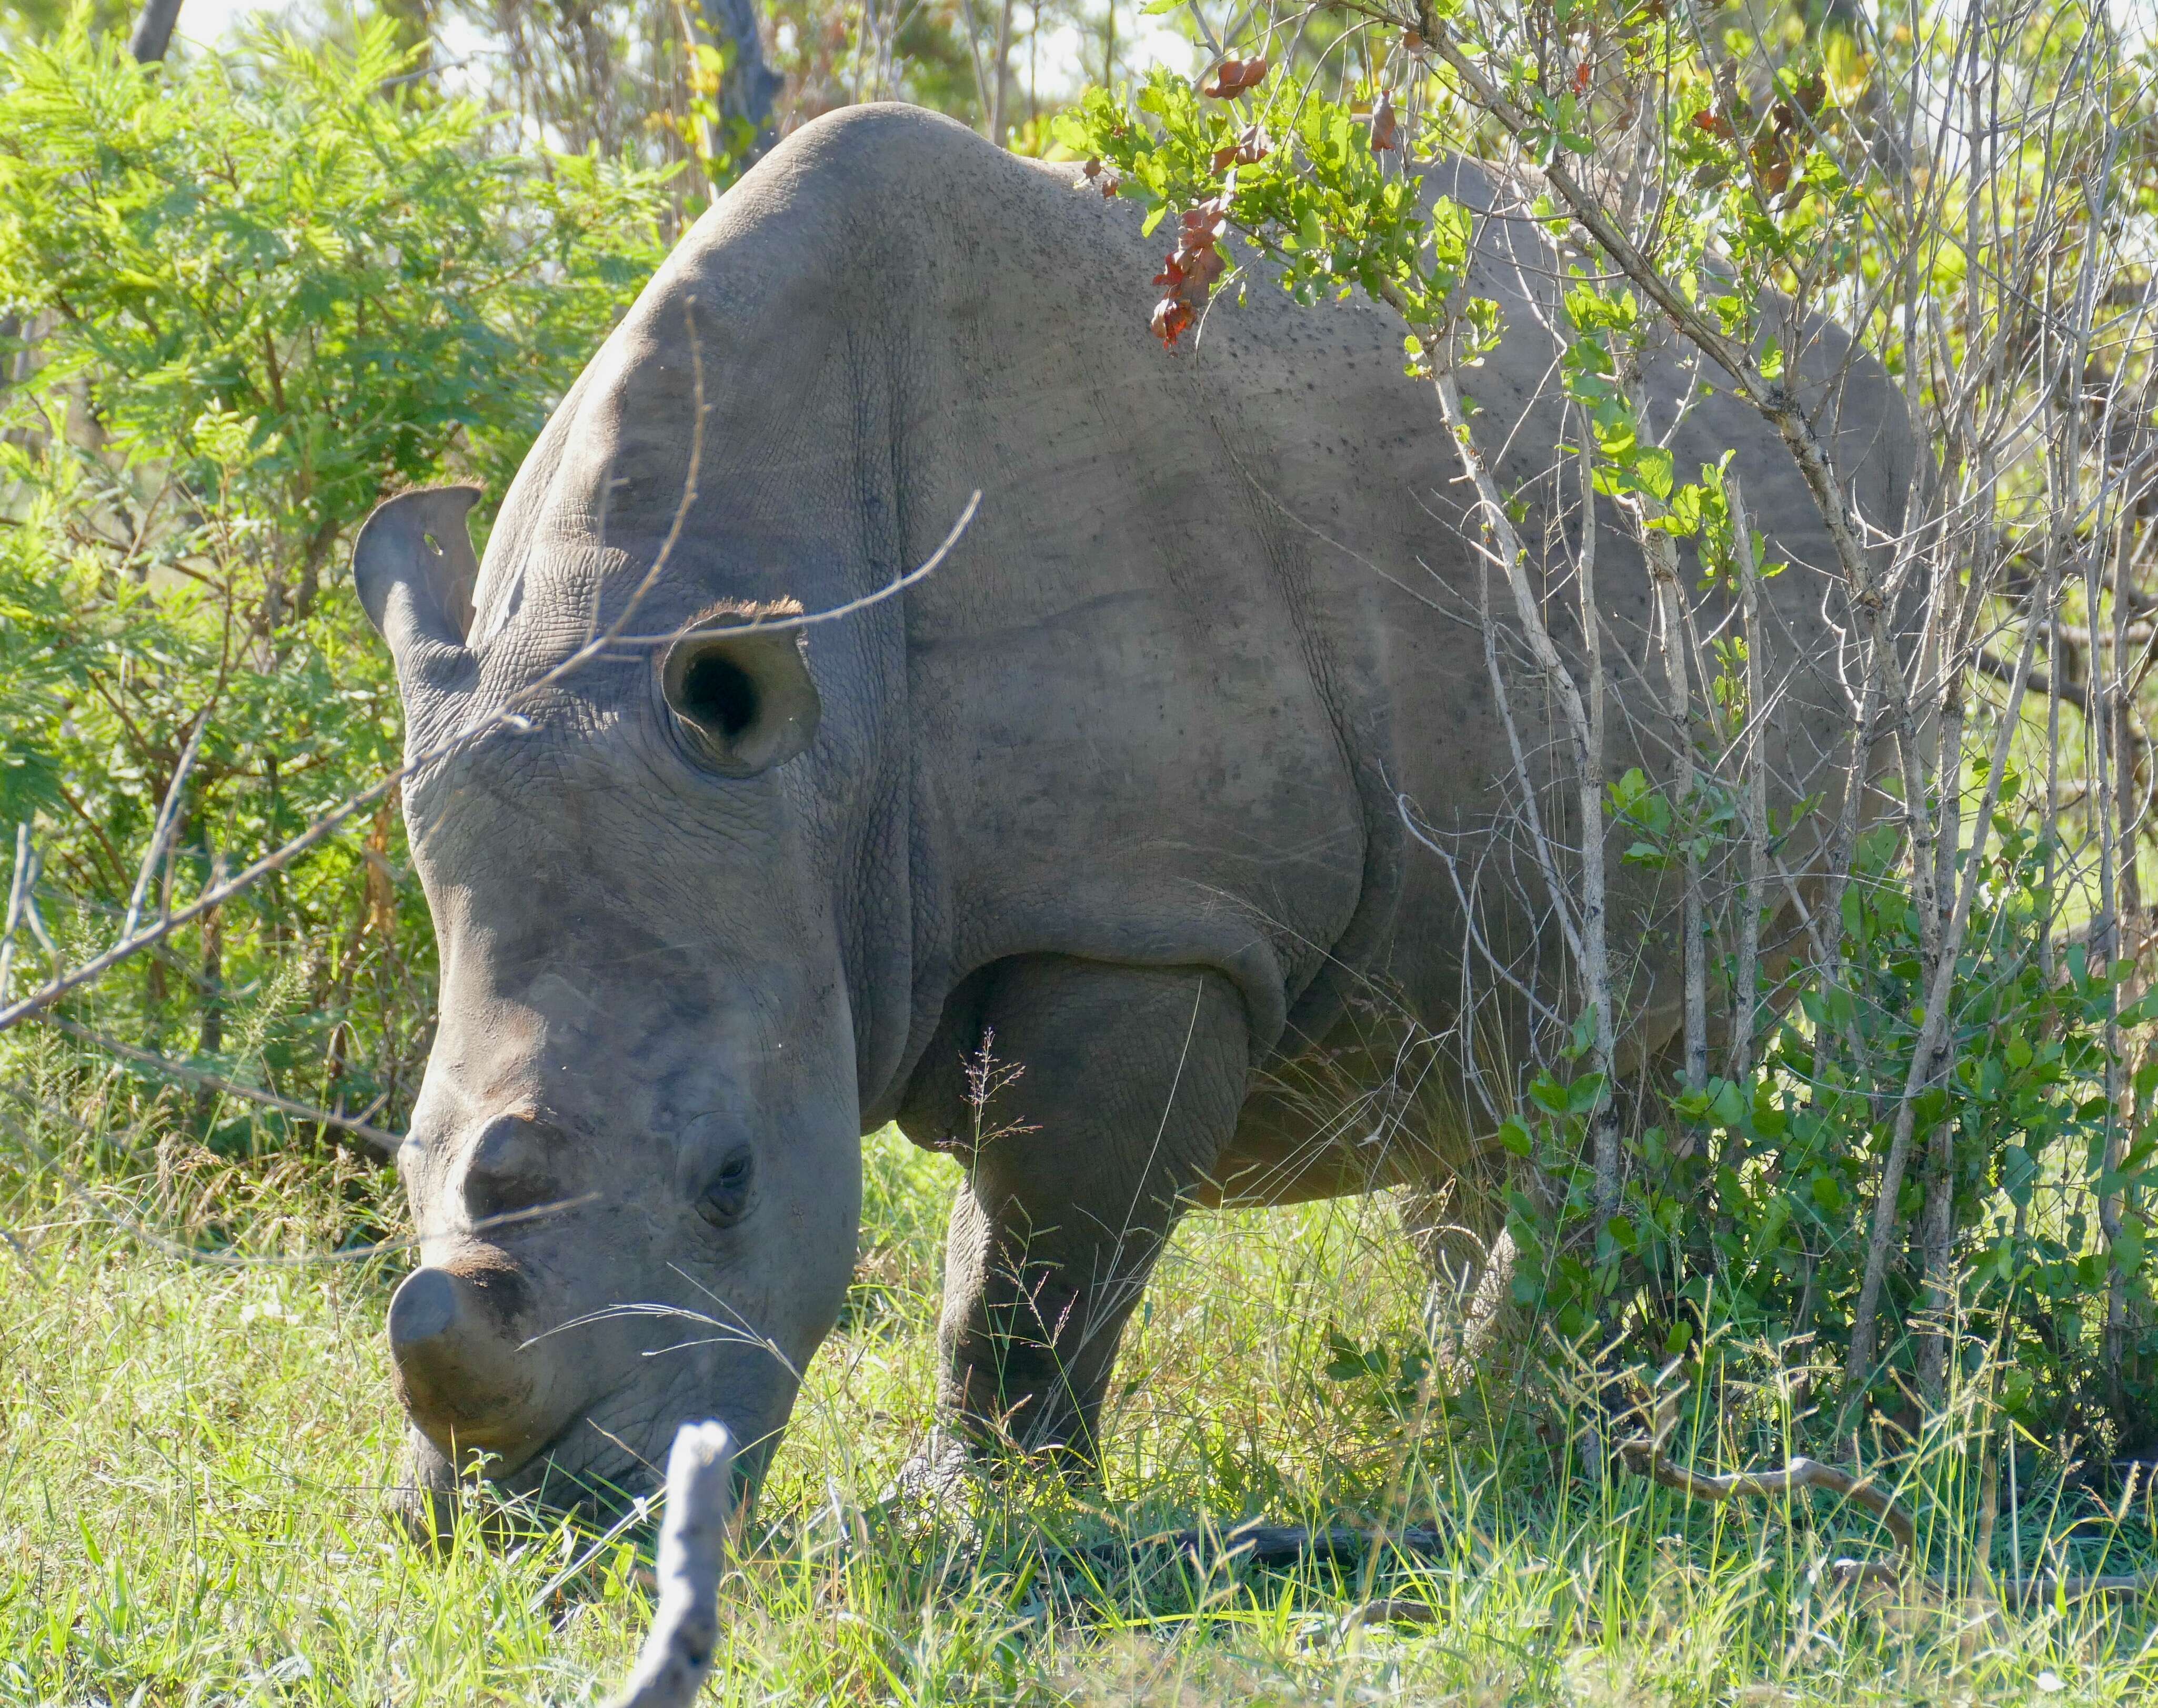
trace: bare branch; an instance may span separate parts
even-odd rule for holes
[[[30,824],[26,821],[18,825],[13,873],[3,928],[0,926],[0,1003],[6,1002],[11,987],[16,933],[22,922],[23,904],[28,886],[31,858],[29,842]]]
[[[1808,1489],[1820,1489],[1848,1499],[1875,1513],[1902,1550],[1916,1550],[1915,1527],[1889,1496],[1870,1481],[1824,1463],[1799,1456],[1778,1469],[1709,1475],[1673,1463],[1652,1442],[1639,1440],[1621,1444],[1618,1456],[1629,1469],[1694,1499],[1724,1502],[1733,1499],[1769,1498]]]
[[[2038,696],[2055,696],[2088,716],[2091,702],[2083,685],[2073,681],[2057,680],[2057,673],[2032,671],[2026,683],[2027,692]],[[1973,668],[1990,679],[2007,684],[2015,680],[2016,664],[1983,648],[1972,653]]]
[[[1742,1086],[1751,1077],[1758,1009],[1760,928],[1768,895],[1769,825],[1767,793],[1768,763],[1766,730],[1768,632],[1762,618],[1759,579],[1739,474],[1734,469],[1726,474],[1726,492],[1744,620],[1747,661],[1748,750],[1745,756],[1746,843],[1748,863],[1740,912],[1737,962],[1733,981],[1730,1075]]]
[[[44,1023],[104,1053],[130,1060],[155,1071],[299,1118],[348,1133],[364,1142],[380,1159],[393,1160],[403,1142],[401,1137],[359,1119],[316,1107],[121,1041],[50,1013],[39,1016]]]
[[[122,941],[134,936],[155,871],[176,829],[187,779],[197,756],[209,721],[211,708],[206,704],[196,716],[174,769],[154,824],[150,845],[141,862],[120,934]]]
[[[1665,668],[1672,754],[1673,810],[1681,825],[1697,808],[1687,633],[1675,540],[1668,532],[1654,527],[1640,498],[1627,504],[1649,575],[1659,615],[1658,636]],[[1684,1081],[1690,1089],[1701,1090],[1707,1080],[1706,975],[1703,898],[1698,836],[1682,832],[1681,860],[1683,890],[1680,939],[1683,998],[1682,1040]]]
[[[1665,1394],[1659,1406],[1654,1433],[1620,1443],[1617,1455],[1623,1468],[1691,1499],[1722,1504],[1735,1499],[1770,1499],[1805,1489],[1820,1489],[1854,1502],[1877,1515],[1897,1546],[1892,1561],[1838,1560],[1830,1567],[1838,1583],[1848,1587],[1869,1582],[1910,1583],[1944,1599],[1955,1592],[1944,1578],[1923,1572],[1916,1525],[1890,1494],[1869,1478],[1808,1458],[1796,1457],[1775,1469],[1709,1474],[1674,1463],[1663,1449],[1676,1423],[1680,1388]],[[2072,1599],[2097,1597],[2135,1597],[2158,1590],[2158,1569],[2132,1574],[2010,1576],[1990,1582],[2001,1600],[2021,1602],[2051,1595]],[[1990,1577],[1983,1550],[1977,1561],[1982,1575]]]

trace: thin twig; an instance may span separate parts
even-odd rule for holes
[[[29,840],[30,824],[26,821],[18,824],[13,873],[3,927],[0,927],[0,1004],[6,1001],[11,987],[16,933],[20,925],[30,863]]]
[[[310,1122],[341,1129],[364,1141],[384,1159],[393,1159],[404,1141],[401,1137],[360,1119],[324,1110],[125,1043],[49,1012],[39,1017],[46,1024],[99,1050],[143,1066],[153,1071]]]
[[[1680,940],[1683,1079],[1688,1088],[1699,1091],[1707,1080],[1706,973],[1704,906],[1698,836],[1689,822],[1700,809],[1695,763],[1687,627],[1675,540],[1668,531],[1655,526],[1643,501],[1637,498],[1627,504],[1649,573],[1659,614],[1658,633],[1665,670],[1672,754],[1672,807],[1680,836],[1682,887]]]
[[[1735,469],[1726,472],[1725,486],[1745,627],[1748,751],[1744,760],[1748,869],[1740,918],[1737,964],[1734,978],[1731,1076],[1742,1087],[1750,1081],[1757,1021],[1760,935],[1763,913],[1767,904],[1769,827],[1767,792],[1767,629],[1762,617],[1759,579],[1739,474]]]
[[[237,895],[324,839],[354,816],[383,800],[409,777],[499,729],[527,727],[516,709],[612,647],[643,642],[655,644],[679,637],[679,632],[656,637],[627,637],[621,632],[647,587],[641,587],[617,622],[506,701],[504,705],[406,761],[366,789],[348,797],[287,843],[223,883],[207,887],[192,905],[174,911],[12,1004],[0,1008],[0,1032],[10,1029]],[[741,625],[741,630],[792,631],[855,613],[896,594],[940,566],[976,513],[981,495],[977,490],[930,560],[880,590],[825,611],[761,619]]]
[[[154,873],[177,827],[186,782],[209,723],[211,708],[206,704],[197,715],[179,756],[154,823],[150,845],[140,864],[120,933],[122,941],[134,935]]]

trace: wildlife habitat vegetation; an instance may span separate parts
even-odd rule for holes
[[[193,45],[186,15],[18,1],[0,15],[0,1700],[29,1703],[580,1701],[623,1671],[649,1619],[648,1533],[470,1498],[447,1550],[422,1549],[386,1513],[401,1442],[381,1327],[407,1224],[388,1168],[431,1039],[436,964],[397,813],[401,733],[391,668],[352,595],[345,555],[380,497],[445,478],[483,485],[480,533],[545,417],[687,224],[777,136],[853,101],[916,100],[1144,208],[1163,261],[1133,292],[1169,361],[1252,292],[1383,303],[1451,430],[1428,447],[1432,489],[1471,495],[1481,587],[1427,591],[1477,642],[1511,746],[1480,823],[1402,823],[1463,901],[1463,1035],[1408,1040],[1387,1083],[1335,1086],[1342,1122],[1413,1136],[1443,1059],[1465,1061],[1475,1147],[1436,1194],[1189,1219],[1134,1322],[1107,1411],[1099,1484],[1008,1473],[927,1509],[891,1491],[934,1418],[937,1256],[957,1165],[884,1132],[869,1141],[862,1257],[842,1323],[808,1371],[787,1449],[734,1541],[711,1691],[735,1701],[2137,1701],[2158,1687],[2158,867],[2149,850],[2158,752],[2158,14],[2072,0],[1422,0],[679,3],[387,0],[379,13],[299,10]],[[1683,466],[1640,376],[1650,359],[1685,362],[1773,426],[1826,527],[1829,656],[1797,657],[1763,589],[1780,574],[1728,466]],[[1471,259],[1501,217],[1547,226],[1564,264],[1528,291],[1551,355],[1536,476],[1476,391],[1498,313]],[[1918,447],[1897,514],[1868,512],[1811,411],[1846,353],[1809,331],[1819,315],[1892,376]],[[1600,618],[1598,537],[1644,554],[1656,596],[1645,634]],[[1781,720],[1800,678],[1831,684],[1843,728],[1795,773]],[[1651,686],[1655,766],[1604,766],[1620,683]],[[1490,164],[1495,210],[1418,194],[1419,169],[1454,152]],[[1488,942],[1479,897],[1525,884],[1537,941]],[[1665,906],[1650,921],[1606,917],[1607,883],[1650,872]],[[1495,1003],[1532,1015],[1526,1056],[1476,1031]],[[1637,1046],[1650,1000],[1679,1010],[1670,1050]]]

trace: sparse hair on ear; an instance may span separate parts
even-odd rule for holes
[[[805,607],[798,598],[785,596],[761,601],[751,601],[736,598],[723,599],[701,611],[679,626],[678,633],[684,635],[702,630],[795,617],[803,615]]]

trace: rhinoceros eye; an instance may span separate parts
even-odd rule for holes
[[[731,1153],[706,1185],[697,1201],[698,1214],[715,1228],[730,1228],[741,1220],[749,1206],[754,1160],[746,1147]]]
[[[681,734],[700,760],[726,776],[746,777],[784,762],[806,750],[815,735],[820,712],[819,697],[808,671],[800,640],[794,632],[719,629],[687,635],[667,649],[660,670],[661,692]]]

